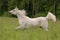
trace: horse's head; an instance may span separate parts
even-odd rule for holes
[[[23,9],[24,10],[19,10],[16,6],[16,8],[8,12],[15,15],[19,14],[20,15],[26,15],[26,11]]]
[[[15,15],[17,15],[19,11],[19,10],[16,6],[16,8],[8,12]]]

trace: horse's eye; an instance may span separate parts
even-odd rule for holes
[[[13,11],[15,11],[14,9]]]

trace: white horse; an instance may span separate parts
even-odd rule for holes
[[[20,26],[16,27],[16,29],[23,29],[33,27],[38,27],[36,26],[41,27],[46,31],[48,31],[48,20],[51,20],[55,22],[56,20],[56,16],[54,15],[50,12],[49,11],[46,17],[40,17],[34,18],[30,18],[26,16],[26,11],[24,10],[19,10],[16,6],[16,8],[10,11],[8,11],[12,14],[16,15],[18,17],[19,23]]]

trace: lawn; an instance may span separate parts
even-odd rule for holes
[[[17,18],[9,17],[0,17],[0,40],[60,40],[60,21],[55,22],[49,21],[49,31],[47,32],[40,28],[39,27],[33,28],[22,30],[18,30],[14,29],[19,25],[18,23],[18,19]]]

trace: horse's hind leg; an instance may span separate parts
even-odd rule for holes
[[[39,27],[43,29],[46,31],[48,31],[48,27],[42,26]]]
[[[41,28],[42,28],[46,31],[48,31],[48,26],[47,25],[45,26],[41,26]]]
[[[46,31],[48,31],[48,21],[43,21],[45,22],[41,22],[40,26]]]

